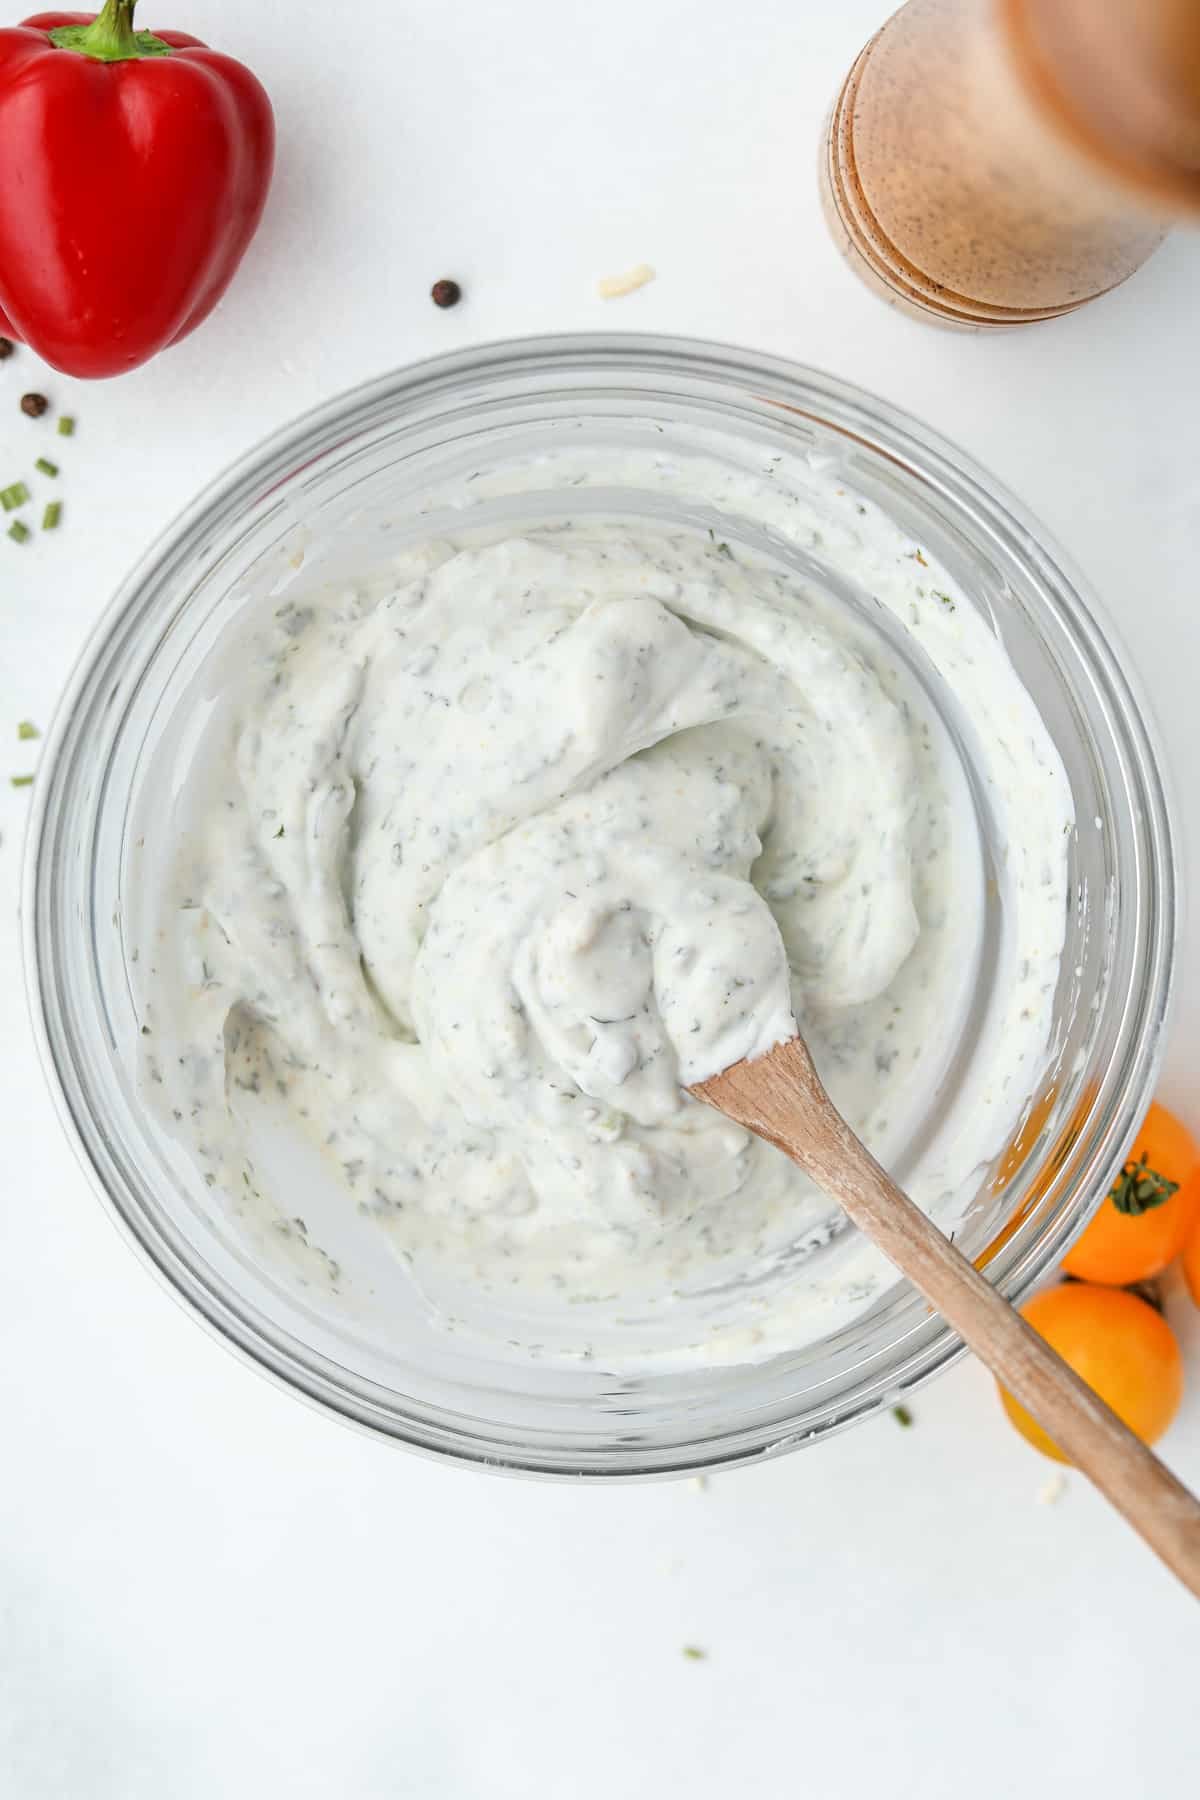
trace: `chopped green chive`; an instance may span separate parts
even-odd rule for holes
[[[19,741],[29,741],[38,739],[41,735],[37,726],[27,719],[18,723],[17,736]]]
[[[46,458],[40,457],[35,461],[35,466],[40,472],[49,477],[54,478],[58,476],[59,472],[58,466]]]
[[[30,536],[29,528],[21,521],[15,520],[8,529],[8,536],[19,544],[25,542]]]
[[[10,785],[14,788],[22,788],[32,786],[35,777],[31,774],[24,774],[10,777]]]
[[[61,415],[58,421],[57,427],[58,434],[68,438],[74,434],[76,421],[72,415]]]
[[[54,501],[47,504],[43,512],[42,525],[42,530],[52,530],[58,527],[62,512],[62,502]]]
[[[684,1645],[682,1652],[684,1658],[693,1661],[707,1660],[707,1652],[701,1647],[694,1645]]]
[[[5,512],[9,512],[14,510],[27,502],[29,498],[29,490],[21,480],[0,489],[0,504]]]
[[[913,1416],[910,1410],[904,1405],[898,1405],[892,1408],[892,1416],[901,1427],[908,1428],[913,1425]]]

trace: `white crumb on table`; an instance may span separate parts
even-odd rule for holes
[[[655,279],[657,273],[652,266],[642,263],[624,273],[603,278],[598,283],[598,291],[601,297],[607,299],[622,297],[639,289]]]
[[[1067,1491],[1067,1481],[1065,1475],[1060,1472],[1056,1472],[1050,1476],[1039,1490],[1036,1497],[1038,1505],[1049,1506],[1057,1504]]]
[[[707,1491],[709,1483],[707,1475],[700,1474],[690,1478],[688,1484],[689,1488],[695,1492],[702,1493]]]

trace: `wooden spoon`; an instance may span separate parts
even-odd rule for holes
[[[755,1060],[739,1062],[688,1091],[784,1151],[842,1206],[853,1221],[919,1290],[1196,1597],[1200,1599],[1200,1503],[1025,1321],[951,1242],[890,1179],[842,1119],[825,1092],[803,1039],[795,1037]]]

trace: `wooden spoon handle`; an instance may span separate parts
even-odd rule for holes
[[[752,1063],[741,1063],[691,1090],[781,1148],[844,1207],[850,1217],[936,1309],[1196,1597],[1200,1599],[1200,1503],[996,1291],[993,1286],[889,1178],[841,1118],[825,1092],[803,1041],[796,1038]]]

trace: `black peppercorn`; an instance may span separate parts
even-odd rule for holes
[[[49,403],[46,397],[39,393],[31,392],[23,395],[20,402],[21,411],[26,415],[32,418],[39,418],[47,411]]]
[[[5,337],[0,336],[0,361],[8,359],[14,352],[15,347],[12,341]]]
[[[448,308],[457,305],[462,297],[462,291],[459,283],[451,279],[441,279],[434,283],[431,290],[431,297],[436,305],[442,308]]]

